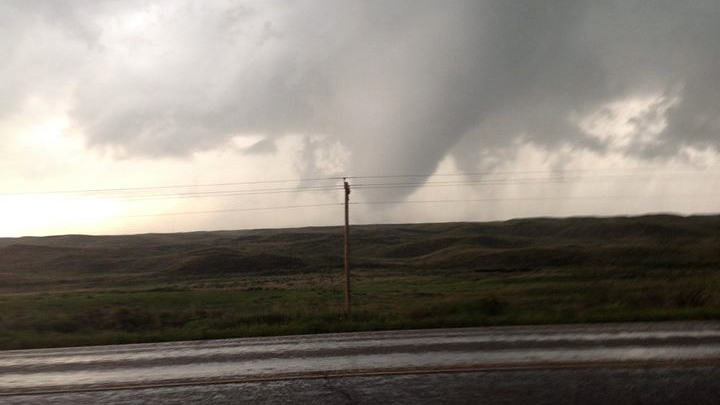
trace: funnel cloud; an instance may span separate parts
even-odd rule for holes
[[[582,149],[602,153],[612,150],[649,160],[680,156],[690,150],[718,150],[720,143],[720,5],[716,0],[518,1],[497,0],[409,1],[189,1],[22,1],[3,2],[1,7],[3,56],[1,92],[0,117],[7,116],[20,106],[38,99],[65,109],[71,123],[91,147],[113,150],[118,156],[168,157],[215,149],[241,137],[263,137],[251,152],[273,154],[275,141],[289,135],[309,137],[305,145],[331,145],[346,157],[341,170],[348,174],[432,173],[444,158],[452,157],[462,169],[492,168],[495,157],[509,155],[525,144],[552,151],[559,148]],[[646,99],[642,116],[626,118],[622,143],[612,138],[602,123],[617,122],[622,113],[611,106]],[[324,170],[311,162],[302,166],[305,172]]]

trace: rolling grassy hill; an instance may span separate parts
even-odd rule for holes
[[[336,331],[417,327],[671,319],[720,319],[720,216],[694,216],[650,215],[638,217],[588,218],[535,218],[483,223],[449,223],[352,226],[351,234],[354,310],[351,317],[342,311],[342,227],[322,227],[110,236],[67,235],[0,239],[0,348],[15,348]]]
[[[720,216],[700,216],[682,217],[665,215],[638,217],[549,219],[543,218],[513,220],[504,222],[353,226],[351,240],[352,262],[354,267],[373,269],[433,269],[489,271],[513,271],[571,267],[592,269],[715,268],[720,264]],[[0,239],[0,276],[6,288],[14,284],[10,280],[50,279],[60,276],[114,276],[131,274],[141,276],[198,276],[237,273],[297,272],[339,268],[342,264],[342,229],[338,227],[311,228],[104,236],[72,235]]]

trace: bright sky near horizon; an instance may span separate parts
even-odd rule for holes
[[[352,223],[483,221],[532,216],[623,215],[663,212],[684,214],[720,212],[720,142],[720,2],[709,0],[514,1],[497,0],[405,1],[311,0],[307,1],[177,0],[124,1],[114,0],[11,0],[0,3],[0,230],[0,236],[45,235],[67,233],[110,234],[325,225],[341,224],[343,195],[338,177],[352,176]]]

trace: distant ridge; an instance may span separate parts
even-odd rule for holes
[[[431,268],[488,271],[520,271],[567,267],[600,269],[629,268],[644,269],[661,268],[715,268],[720,261],[720,215],[686,216],[660,214],[654,215],[619,217],[528,218],[494,222],[471,222],[371,225],[353,225],[351,233],[352,264],[354,268]],[[16,279],[27,274],[127,274],[176,274],[185,276],[251,272],[334,270],[342,267],[342,227],[310,227],[286,229],[269,229],[105,236],[67,235],[40,237],[0,238],[0,278]]]

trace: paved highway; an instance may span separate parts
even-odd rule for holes
[[[245,403],[396,403],[400,404],[461,403],[657,403],[720,404],[720,322],[684,322],[444,329],[358,333],[109,346],[0,352],[0,403],[15,404],[107,403],[126,404],[148,403],[163,404],[197,403],[218,404]]]

